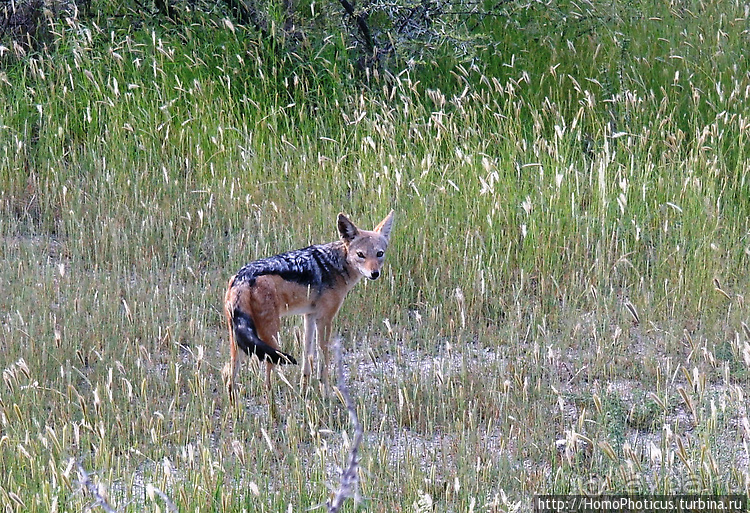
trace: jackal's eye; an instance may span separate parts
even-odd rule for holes
[[[362,251],[358,251],[357,254],[358,257],[362,259],[366,258],[365,257],[364,253]]]
[[[378,251],[376,254],[377,257],[380,258],[384,256],[384,252],[382,251]]]

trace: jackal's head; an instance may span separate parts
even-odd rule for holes
[[[347,262],[361,275],[372,280],[377,279],[380,275],[380,271],[383,264],[393,220],[393,211],[391,211],[373,231],[361,230],[355,225],[341,212],[338,216],[337,223],[340,236],[347,248]]]

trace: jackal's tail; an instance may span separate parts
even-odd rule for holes
[[[232,322],[237,346],[249,355],[256,355],[261,362],[267,359],[275,364],[287,364],[285,363],[297,364],[296,359],[292,356],[279,350],[275,349],[260,339],[253,321],[252,317],[238,309],[234,309]]]

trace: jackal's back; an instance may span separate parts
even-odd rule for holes
[[[345,249],[339,241],[326,244],[314,245],[251,262],[242,267],[234,277],[231,286],[238,286],[244,284],[252,287],[258,277],[266,275],[277,275],[285,280],[319,290],[334,286],[338,279],[348,274]]]

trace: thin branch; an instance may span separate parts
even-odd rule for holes
[[[356,14],[354,7],[348,0],[339,0],[347,14],[354,19],[361,34],[364,40],[364,43],[369,53],[374,55],[375,47],[370,30],[367,24],[367,20],[365,14]]]
[[[168,510],[172,513],[178,513],[179,510],[166,494],[159,489],[149,484],[147,487],[147,494],[152,495],[158,495],[164,502]]]
[[[92,494],[96,501],[96,505],[100,506],[106,513],[117,513],[109,504],[107,500],[103,497],[99,491],[99,487],[93,482],[90,476],[80,463],[76,462],[78,473],[78,479],[80,484],[84,487]]]
[[[355,497],[357,493],[356,489],[358,482],[358,470],[359,464],[358,455],[359,447],[363,439],[363,429],[360,423],[357,415],[355,406],[349,394],[345,379],[342,358],[341,340],[337,339],[335,345],[335,355],[337,366],[339,391],[344,400],[345,405],[349,414],[350,421],[354,429],[354,437],[351,443],[347,467],[341,471],[340,486],[333,499],[329,499],[326,504],[329,513],[337,513],[347,498]]]

